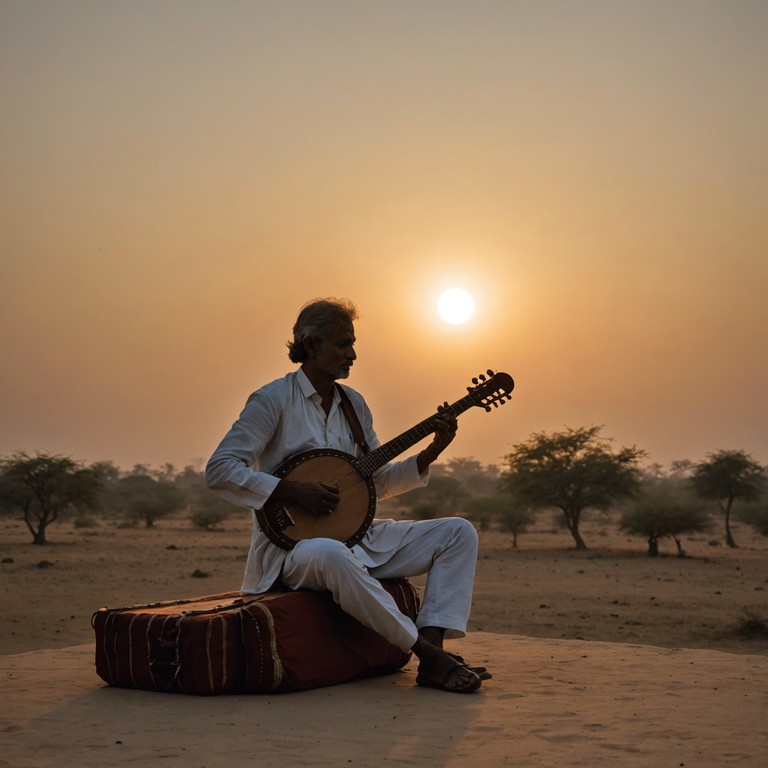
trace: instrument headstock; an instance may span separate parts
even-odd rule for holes
[[[491,406],[496,407],[505,403],[511,398],[511,393],[514,388],[514,381],[510,375],[504,372],[495,373],[489,369],[486,373],[472,379],[474,386],[466,387],[473,405],[484,408],[487,412],[492,410]]]

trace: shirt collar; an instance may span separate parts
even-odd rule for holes
[[[309,398],[314,394],[317,394],[316,390],[304,372],[302,368],[298,368],[296,372],[296,379],[304,397]]]
[[[304,397],[309,399],[315,396],[320,399],[320,396],[313,385],[310,381],[301,367],[296,370],[296,379],[299,386]],[[333,401],[335,402],[339,399],[339,395],[335,387],[334,388]]]

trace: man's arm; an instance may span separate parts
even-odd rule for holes
[[[456,417],[444,410],[448,406],[447,402],[442,406],[438,407],[438,414],[433,418],[432,422],[435,428],[435,434],[431,443],[418,454],[417,463],[419,474],[423,474],[427,469],[452,442],[456,434],[458,424]]]
[[[254,468],[268,442],[274,433],[280,418],[280,413],[276,403],[261,391],[256,391],[249,399],[239,417],[217,447],[207,464],[205,471],[205,482],[208,487],[226,500],[239,506],[260,509],[279,484],[279,478]]]

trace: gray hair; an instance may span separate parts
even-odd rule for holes
[[[304,338],[311,337],[321,341],[328,335],[336,323],[340,321],[347,321],[352,322],[358,318],[358,312],[354,303],[346,299],[324,298],[326,299],[313,299],[302,307],[293,328],[293,340],[287,342],[289,358],[292,362],[301,363],[307,359],[307,353],[304,343]]]

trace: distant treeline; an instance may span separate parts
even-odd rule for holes
[[[536,433],[514,446],[501,465],[484,465],[472,458],[457,458],[432,466],[429,486],[401,495],[394,501],[411,520],[456,515],[467,517],[481,530],[497,528],[512,534],[512,547],[543,511],[555,511],[557,522],[567,529],[578,549],[588,549],[579,529],[583,514],[590,511],[617,511],[620,528],[647,541],[648,555],[658,555],[659,540],[669,537],[683,556],[683,534],[714,530],[719,517],[725,543],[736,547],[730,523],[734,515],[768,537],[768,505],[764,504],[767,469],[743,451],[721,450],[698,461],[675,461],[668,468],[658,464],[641,465],[646,453],[636,448],[613,449],[610,440],[601,436],[599,427],[579,427],[553,433]],[[96,516],[109,516],[125,525],[153,526],[157,520],[172,514],[183,514],[199,529],[214,530],[239,509],[205,488],[203,470],[189,465],[178,471],[171,463],[158,468],[140,464],[125,472],[110,461],[86,465],[63,455],[17,453],[0,461],[0,512],[23,517],[35,544],[46,544],[48,526],[68,514],[79,527],[94,525]]]

